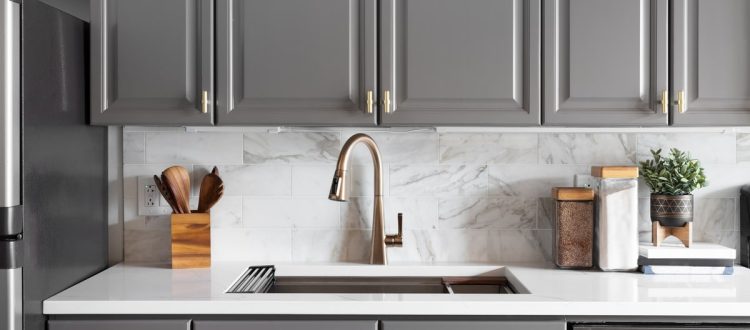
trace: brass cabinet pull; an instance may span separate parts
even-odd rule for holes
[[[373,102],[374,104],[373,97],[373,91],[371,90],[367,92],[366,105],[366,111],[368,114],[372,114],[373,112]]]
[[[385,113],[391,113],[391,109],[390,104],[391,106],[390,94],[389,90],[385,90],[384,93],[383,100],[383,104]]]
[[[685,111],[685,92],[683,91],[679,91],[678,93],[678,97],[677,102],[678,110],[680,113],[684,113]]]
[[[203,91],[202,93],[201,108],[201,112],[203,113],[207,113],[208,111],[208,93],[207,91]]]
[[[665,89],[662,93],[661,102],[662,107],[662,111],[665,115],[666,114],[668,113],[669,99],[668,90]]]

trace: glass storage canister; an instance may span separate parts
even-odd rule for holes
[[[552,189],[552,195],[556,202],[555,213],[555,222],[556,248],[555,263],[557,267],[570,269],[581,268],[593,268],[594,226],[594,191],[589,188],[567,187],[557,187]]]
[[[596,198],[596,254],[598,267],[605,271],[632,271],[637,269],[637,265],[639,249],[638,228],[638,167],[630,166],[593,166],[591,173],[595,180],[594,187]]]

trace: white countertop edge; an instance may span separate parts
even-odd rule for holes
[[[113,315],[112,310],[127,311],[126,315],[374,315],[477,316],[623,316],[657,316],[661,317],[676,316],[707,317],[750,317],[750,310],[745,303],[700,303],[692,302],[650,303],[638,302],[628,303],[614,302],[570,303],[530,301],[526,302],[477,302],[473,303],[461,302],[402,302],[390,301],[368,302],[364,301],[316,303],[312,308],[310,302],[279,302],[275,303],[242,301],[213,301],[209,304],[205,301],[82,301],[74,304],[67,302],[44,302],[45,314],[66,315]]]

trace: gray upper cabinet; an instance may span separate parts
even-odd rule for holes
[[[382,0],[380,12],[380,84],[379,103],[381,107],[381,122],[387,126],[410,125],[438,125],[511,126],[540,124],[540,84],[541,0]]]
[[[93,124],[192,125],[211,125],[213,116],[213,0],[92,0],[91,5],[91,120]]]
[[[341,321],[337,320],[331,321],[233,321],[223,320],[209,321],[195,320],[193,326],[193,330],[378,330],[377,321],[369,321],[365,320],[361,321]]]
[[[544,0],[544,124],[551,125],[596,126],[664,126],[668,124],[668,100],[664,109],[661,103],[662,96],[668,88],[668,0]]]
[[[377,18],[375,0],[217,0],[217,74],[219,94],[217,101],[217,122],[221,125],[290,125],[371,126],[376,124],[376,22]],[[372,103],[368,103],[368,91],[371,97]]]
[[[382,321],[382,330],[566,330],[566,323],[561,320],[532,321],[527,321]]]
[[[750,125],[750,0],[675,0],[673,4],[673,74],[674,90],[673,101],[677,101],[682,93],[682,107],[676,106],[673,116],[673,125],[688,126]]]

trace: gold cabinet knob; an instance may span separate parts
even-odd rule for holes
[[[372,114],[373,112],[373,102],[374,104],[373,97],[373,92],[374,91],[371,90],[367,91],[366,104],[366,111],[368,114]]]
[[[684,113],[686,111],[685,106],[685,92],[683,91],[679,91],[678,93],[677,104],[678,110],[680,113]]]
[[[208,112],[208,92],[206,91],[202,91],[201,106],[201,112],[205,114],[206,113]]]
[[[665,115],[666,114],[668,113],[669,99],[668,90],[664,89],[662,93],[661,100],[662,111]]]

